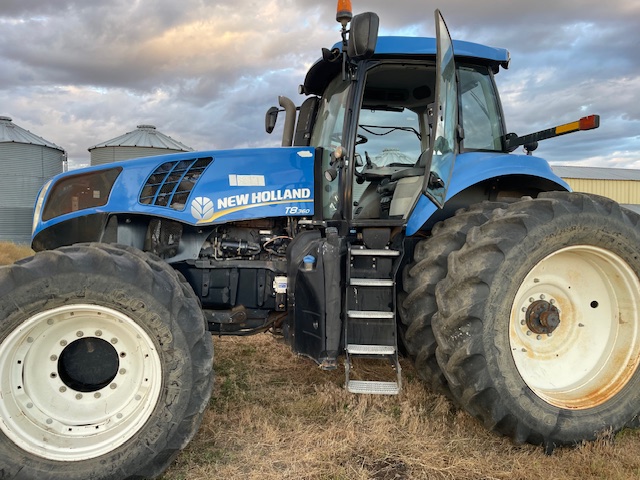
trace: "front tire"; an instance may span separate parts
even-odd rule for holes
[[[439,311],[432,321],[438,345],[437,359],[448,381],[452,393],[461,405],[489,428],[509,436],[517,442],[544,444],[547,448],[594,439],[603,432],[614,432],[636,423],[640,410],[640,294],[639,217],[606,198],[577,193],[553,192],[515,203],[483,225],[471,231],[463,248],[450,256],[448,276],[437,289]]]
[[[194,434],[200,422],[212,388],[211,372],[213,349],[197,299],[172,269],[158,259],[127,247],[94,244],[69,247],[41,253],[0,270],[0,455],[3,478],[32,479],[88,479],[152,478],[162,473]]]

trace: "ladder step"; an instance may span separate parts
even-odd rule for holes
[[[398,384],[395,382],[373,381],[350,380],[347,385],[347,390],[352,393],[363,394],[376,394],[397,395],[400,389]]]
[[[396,350],[395,346],[391,345],[366,345],[350,344],[346,346],[346,350],[349,354],[360,355],[391,355],[395,354]]]
[[[348,310],[348,318],[363,319],[391,319],[395,318],[394,312],[376,311],[368,311],[352,310]]]
[[[394,281],[392,279],[362,278],[350,278],[350,286],[355,286],[386,287],[391,287],[394,285]]]
[[[350,254],[353,256],[399,256],[400,252],[398,250],[380,249],[351,249]]]

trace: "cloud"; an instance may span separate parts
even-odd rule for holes
[[[335,3],[306,0],[221,0],[213,3],[200,0],[105,0],[97,3],[80,0],[4,0],[0,5],[0,106],[0,115],[11,115],[16,123],[65,148],[74,165],[88,162],[87,148],[131,130],[141,123],[155,124],[159,130],[196,149],[249,147],[278,144],[277,132],[268,137],[263,130],[264,112],[282,93],[301,103],[296,93],[308,67],[319,57],[321,47],[327,47],[339,40],[339,26],[335,21]],[[497,75],[509,130],[522,134],[572,120],[590,112],[602,115],[602,128],[543,142],[537,153],[555,162],[585,161],[618,166],[638,166],[640,105],[635,98],[640,82],[640,55],[639,42],[640,6],[639,2],[582,0],[529,2],[451,0],[441,7],[453,37],[508,48],[512,55],[511,68]],[[377,11],[381,20],[381,34],[434,35],[433,8],[418,0],[405,0],[402,5],[384,0],[354,1],[355,11]]]

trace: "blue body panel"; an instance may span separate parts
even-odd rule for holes
[[[542,178],[554,182],[562,189],[570,190],[569,185],[554,173],[546,160],[533,156],[486,152],[469,152],[457,155],[450,186],[447,193],[447,200],[469,187],[485,180],[511,175],[526,175]],[[419,231],[422,226],[439,208],[425,196],[421,195],[414,210],[409,217],[405,233],[410,236]]]
[[[423,55],[436,55],[436,39],[429,37],[412,37],[390,36],[382,36],[378,38],[375,50],[374,55],[390,55],[399,56],[406,55],[410,56]],[[467,41],[453,40],[453,47],[456,56],[461,56],[480,59],[505,66],[508,64],[510,57],[508,50],[502,48],[492,47]],[[342,49],[342,42],[334,44],[333,48]]]
[[[375,50],[375,55],[436,55],[436,38],[414,37],[379,37]],[[487,60],[501,64],[509,62],[509,52],[505,49],[492,47],[470,42],[457,40],[453,40],[453,47],[456,56],[462,56]]]
[[[269,148],[192,152],[140,158],[67,172],[54,177],[53,182],[68,176],[122,166],[122,172],[116,180],[106,205],[72,212],[37,224],[34,234],[60,222],[76,217],[100,212],[141,214],[166,218],[193,225],[203,225],[258,218],[294,216],[311,216],[314,212],[314,161],[315,149],[311,147]],[[157,167],[167,162],[210,157],[214,159],[202,174],[193,188],[184,207],[180,209],[139,203],[141,188]]]

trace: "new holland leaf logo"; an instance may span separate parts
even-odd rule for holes
[[[196,197],[191,203],[191,213],[194,218],[198,220],[202,220],[206,221],[212,218],[214,214],[214,205],[211,199],[207,197]]]

